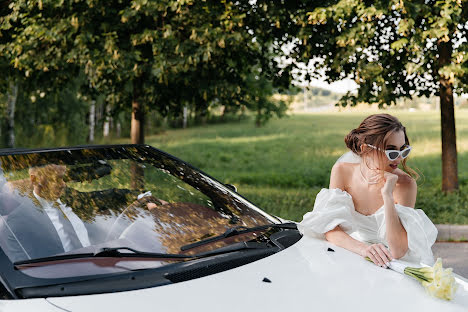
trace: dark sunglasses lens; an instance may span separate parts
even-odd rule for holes
[[[402,152],[402,157],[405,158],[409,155],[410,151],[410,149],[408,149]]]
[[[392,160],[396,160],[394,159],[398,158],[399,154],[398,152],[390,152],[389,154],[388,152],[389,158]]]

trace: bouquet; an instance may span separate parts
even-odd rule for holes
[[[390,261],[388,267],[395,271],[412,277],[418,280],[429,294],[440,299],[452,300],[458,287],[452,272],[452,268],[443,269],[442,264],[442,259],[439,257],[433,267],[421,267],[417,268],[405,266],[402,262],[395,260]],[[369,257],[365,257],[369,261],[373,262]]]

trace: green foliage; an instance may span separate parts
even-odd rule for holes
[[[188,105],[201,112],[220,103],[236,110],[244,106],[260,112],[262,122],[273,113],[280,115],[284,112],[284,103],[277,103],[269,100],[270,93],[265,90],[259,91],[249,86],[251,73],[254,68],[259,70],[257,74],[260,78],[275,87],[287,87],[290,80],[290,72],[278,64],[270,50],[276,49],[275,37],[257,36],[270,26],[264,22],[257,5],[234,1],[178,1],[172,0],[104,1],[92,0],[56,1],[52,0],[32,1],[10,1],[1,11],[0,44],[0,66],[6,67],[10,74],[4,77],[2,81],[14,79],[27,80],[32,90],[40,89],[52,92],[51,88],[61,89],[78,75],[85,75],[79,90],[90,101],[101,95],[105,96],[105,102],[113,106],[112,112],[130,111],[132,100],[142,104],[144,113],[153,109],[163,115],[179,116],[184,106]]]
[[[397,98],[403,97],[439,95],[439,78],[447,79],[457,94],[467,93],[468,49],[466,42],[468,35],[468,2],[464,0],[441,1],[437,0],[423,1],[376,1],[336,0],[334,1],[303,1],[299,4],[290,4],[278,13],[284,15],[282,24],[287,26],[291,41],[297,38],[290,54],[297,61],[311,62],[318,69],[323,69],[328,81],[336,81],[348,77],[354,79],[359,86],[358,93],[345,95],[341,101],[342,105],[355,105],[359,102],[378,103],[382,107],[395,103]],[[448,61],[441,61],[441,48],[448,43],[449,49]],[[259,1],[266,4],[271,1]]]
[[[275,91],[271,82],[261,76],[260,71],[248,76],[246,86],[249,90],[246,100],[246,107],[256,113],[255,121],[257,126],[264,125],[272,116],[274,114],[279,117],[284,116],[289,104],[282,100],[273,101],[270,97]]]
[[[66,85],[63,91],[48,93],[39,89],[29,94],[23,92],[18,99],[17,108],[15,116],[16,122],[17,147],[41,146],[50,145],[53,141],[56,146],[73,145],[81,144],[85,143],[88,133],[88,128],[86,127],[87,115],[89,108],[89,103],[77,97],[79,85],[79,80],[75,80]]]

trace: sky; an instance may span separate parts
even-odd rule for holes
[[[318,87],[332,91],[336,93],[346,93],[349,91],[353,91],[357,90],[357,85],[353,80],[349,79],[342,79],[344,80],[334,82],[330,84],[324,81],[324,79],[318,80],[320,79],[314,79],[310,82],[310,86]]]
[[[344,80],[334,82],[330,84],[328,83],[323,79],[313,79],[309,84],[309,85],[314,87],[318,87],[329,90],[336,93],[345,93],[349,91],[356,91],[357,89],[357,84],[351,79],[342,79]],[[464,98],[468,98],[468,94],[462,94],[461,97]],[[455,97],[458,95],[454,95]]]

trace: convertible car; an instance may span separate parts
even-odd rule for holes
[[[459,288],[453,301],[447,301],[430,297],[416,280],[391,270],[379,267],[357,255],[323,240],[301,236],[295,223],[266,213],[241,196],[232,185],[226,185],[179,159],[148,145],[111,145],[28,150],[5,150],[0,152],[0,311],[252,311],[342,311],[351,310],[372,311],[468,311],[468,280],[455,274]]]

